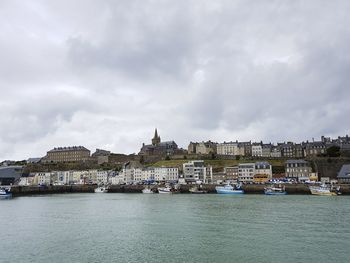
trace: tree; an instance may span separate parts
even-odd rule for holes
[[[340,155],[340,147],[338,146],[332,146],[328,148],[327,149],[327,156],[330,157],[339,157]]]

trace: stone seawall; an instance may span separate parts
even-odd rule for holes
[[[94,185],[65,185],[63,186],[12,186],[11,189],[14,196],[37,195],[51,194],[66,193],[94,193],[94,189],[98,186]],[[108,193],[141,193],[145,186],[141,185],[110,185]],[[301,184],[286,184],[285,187],[288,194],[310,194],[310,192],[307,185]],[[253,185],[244,185],[242,187],[246,194],[263,194],[265,185],[251,184]],[[215,188],[216,185],[210,184],[202,185],[202,189],[207,191],[209,193],[216,193]],[[350,195],[350,185],[340,185],[341,191],[344,195]],[[181,185],[179,189],[180,193],[189,193],[189,189],[194,185]],[[150,187],[155,191],[161,186],[155,185]]]
[[[11,186],[11,190],[14,196],[38,195],[48,194],[69,193],[93,193],[95,188],[96,188],[96,185],[64,185],[62,186]]]

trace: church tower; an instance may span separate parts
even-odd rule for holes
[[[161,141],[161,139],[159,135],[158,137],[157,129],[156,127],[154,136],[152,140],[152,145],[158,145]]]

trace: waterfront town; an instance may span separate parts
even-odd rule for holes
[[[106,150],[98,149],[93,153],[83,146],[77,146],[59,147],[48,150],[44,157],[36,158],[30,158],[25,161],[2,161],[0,168],[1,185],[36,186],[63,185],[128,185],[178,183],[183,184],[223,184],[227,182],[246,184],[265,184],[276,180],[282,182],[308,183],[318,181],[343,184],[350,183],[350,139],[348,135],[334,139],[322,136],[319,141],[313,140],[299,143],[285,142],[276,144],[260,142],[242,142],[236,141],[216,143],[211,141],[201,142],[190,142],[187,149],[179,148],[175,141],[162,141],[156,128],[150,144],[143,144],[138,154],[128,155],[112,153]]]

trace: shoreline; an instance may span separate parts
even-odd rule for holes
[[[96,185],[73,185],[51,186],[19,186],[11,186],[11,191],[14,197],[21,196],[38,195],[53,194],[76,193],[94,193],[94,189],[98,186]],[[144,189],[145,185],[110,185],[109,188],[108,193],[142,193],[142,189]],[[311,195],[308,185],[302,184],[285,184],[286,192],[290,195]],[[264,188],[267,185],[259,184],[250,184],[248,185],[243,185],[242,188],[245,192],[245,194],[264,194]],[[216,184],[202,184],[202,189],[207,191],[209,195],[210,194],[216,194],[215,188]],[[190,193],[189,190],[193,185],[180,185],[179,192],[183,194],[187,194]],[[340,185],[341,191],[343,195],[350,195],[350,185],[345,185]],[[162,185],[153,185],[151,189],[156,189]]]

